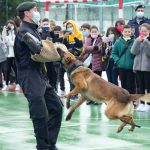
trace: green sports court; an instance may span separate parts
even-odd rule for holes
[[[99,105],[89,105],[83,104],[74,114],[71,121],[66,122],[65,117],[68,111],[65,107],[65,99],[61,99],[64,103],[64,108],[63,119],[58,141],[57,146],[62,150],[128,150],[126,149],[135,150],[150,150],[150,113],[144,112],[135,112],[135,120],[137,124],[143,126],[140,128],[136,128],[134,132],[128,132],[129,125],[120,133],[115,133],[121,121],[116,121],[108,120],[104,114],[105,104]],[[33,129],[31,121],[29,117],[27,100],[25,99],[24,95],[20,93],[6,92],[0,92],[0,150],[35,150],[35,138],[33,133]]]

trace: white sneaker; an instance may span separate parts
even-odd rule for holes
[[[20,91],[20,87],[19,84],[16,84],[15,91]]]
[[[138,107],[137,106],[136,111],[143,111],[143,108],[146,106],[144,104],[140,103]]]
[[[150,105],[146,104],[145,105],[142,110],[145,112],[150,112]]]
[[[66,92],[61,90],[58,92],[58,96],[61,97],[65,97],[66,96]]]
[[[8,86],[7,85],[3,85],[5,86],[2,88],[2,91],[4,91],[8,90]]]

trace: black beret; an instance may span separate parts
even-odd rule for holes
[[[143,5],[138,5],[135,9],[136,12],[138,8],[145,8],[145,6]]]
[[[36,2],[31,2],[27,1],[29,2],[24,2],[18,5],[16,9],[18,12],[25,12],[23,11],[29,10],[37,6]]]

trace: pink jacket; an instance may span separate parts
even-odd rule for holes
[[[101,56],[102,58],[101,51],[102,39],[100,35],[98,37],[93,47],[92,43],[93,45],[92,40],[93,40],[91,36],[90,35],[86,38],[84,47],[85,51],[80,57],[79,59],[82,61],[84,61],[89,55],[90,54],[92,53],[92,70],[95,71],[102,71],[101,62]],[[93,50],[94,46],[98,46],[99,48],[99,50],[97,51]]]

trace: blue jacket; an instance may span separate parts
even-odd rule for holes
[[[150,19],[143,17],[143,20],[139,22],[141,23],[138,24],[136,16],[134,19],[130,20],[129,19],[128,26],[129,24],[132,28],[132,31],[135,31],[133,32],[135,37],[138,37],[139,35],[139,26],[143,24],[143,23],[147,23],[150,24]]]

